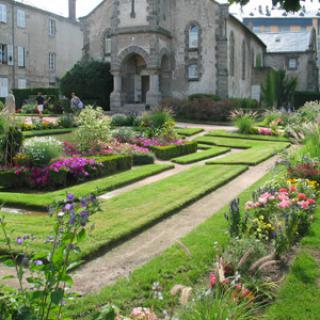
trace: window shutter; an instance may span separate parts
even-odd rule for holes
[[[27,87],[27,80],[25,79],[18,79],[18,88],[21,89],[26,89]]]
[[[0,78],[0,97],[7,97],[8,95],[8,79],[6,78]]]
[[[0,4],[0,22],[4,22],[5,23],[7,22],[7,18],[6,5],[2,4]]]
[[[17,25],[22,28],[25,28],[25,12],[22,10],[18,9],[17,12]]]
[[[10,66],[14,65],[14,49],[12,45],[8,45],[7,47],[8,59],[8,65],[12,65]]]
[[[25,67],[25,48],[22,47],[18,47],[18,66],[21,67]]]

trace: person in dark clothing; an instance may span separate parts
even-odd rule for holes
[[[45,98],[43,97],[41,92],[38,92],[36,99],[37,105],[37,109],[40,115],[42,115],[44,110],[44,108]]]

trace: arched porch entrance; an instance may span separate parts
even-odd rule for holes
[[[138,54],[134,53],[125,58],[121,66],[122,86],[124,103],[129,104],[139,104],[147,102],[147,94],[150,88],[150,77],[147,68],[146,62],[142,56]]]

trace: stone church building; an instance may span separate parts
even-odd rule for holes
[[[163,99],[170,97],[183,98],[196,93],[216,94],[222,98],[231,97],[250,97],[253,92],[256,67],[262,66],[266,47],[262,41],[249,29],[229,13],[229,6],[210,0],[105,0],[88,15],[80,19],[84,36],[84,57],[107,61],[111,62],[111,70],[114,77],[114,91],[111,96],[111,111],[115,112],[142,111],[148,106],[155,106]]]

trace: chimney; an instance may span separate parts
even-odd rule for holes
[[[68,0],[69,8],[69,19],[73,21],[76,21],[76,0]]]

